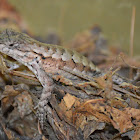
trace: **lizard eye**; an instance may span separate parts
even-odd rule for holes
[[[15,44],[11,43],[13,44],[9,44],[9,46],[13,46]]]

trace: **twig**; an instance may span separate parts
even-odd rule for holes
[[[131,59],[133,58],[133,52],[134,48],[133,44],[134,40],[134,32],[135,18],[136,8],[137,7],[133,6],[132,13],[131,26],[130,39],[130,53],[129,51]],[[133,70],[131,66],[130,71],[129,75],[131,79],[133,76]]]
[[[131,96],[132,97],[133,97],[140,100],[140,96],[133,94],[132,93],[128,91],[123,88],[121,88],[117,85],[113,85],[113,89],[120,92],[124,93]]]

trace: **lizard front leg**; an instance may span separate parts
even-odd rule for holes
[[[37,116],[40,123],[42,130],[43,128],[44,122],[46,119],[46,114],[47,110],[46,107],[48,102],[50,98],[54,87],[54,83],[52,78],[48,75],[42,66],[41,60],[40,56],[36,57],[32,60],[32,61],[27,64],[28,68],[35,74],[37,78],[40,82],[43,87],[43,88],[40,99],[38,105]]]
[[[39,72],[37,76],[39,79],[43,87],[43,89],[38,105],[38,109],[37,114],[42,130],[43,128],[44,122],[46,119],[46,114],[47,110],[46,107],[48,102],[51,97],[52,92],[54,87],[54,84],[53,79],[48,76],[45,72],[45,70],[44,72],[43,70]]]
[[[37,114],[42,130],[43,128],[44,122],[46,119],[46,115],[47,109],[46,109],[49,98],[50,99],[53,89],[54,85],[53,87],[53,82],[51,81],[49,81],[48,85],[46,85],[43,89],[40,99],[38,105],[38,109]]]
[[[38,117],[42,130],[43,128],[44,122],[46,118],[46,113],[47,111],[46,106],[50,98],[54,87],[54,83],[52,78],[48,75],[47,74],[43,68],[38,67],[38,65],[36,61],[32,61],[32,63],[31,67],[29,67],[35,74],[38,79],[43,87],[43,89],[38,105],[37,117]]]

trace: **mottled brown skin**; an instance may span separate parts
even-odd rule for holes
[[[0,52],[12,57],[13,58],[28,67],[36,76],[42,85],[43,87],[43,92],[40,99],[38,107],[38,114],[40,123],[43,129],[43,125],[46,109],[45,109],[54,87],[54,80],[57,81],[58,79],[62,82],[67,85],[75,85],[79,83],[81,81],[86,81],[88,76],[92,78],[93,77],[97,77],[103,75],[98,68],[96,68],[94,64],[86,58],[80,54],[74,51],[67,49],[65,49],[60,46],[45,44],[39,42],[22,33],[17,32],[11,29],[7,29],[0,32]],[[122,79],[120,79],[120,84],[122,81]]]

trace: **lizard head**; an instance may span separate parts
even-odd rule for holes
[[[33,41],[33,39],[26,35],[26,34],[18,32],[12,29],[6,29],[1,31],[0,32],[0,44],[4,44],[8,46],[17,46],[14,44],[22,44],[22,43],[26,44],[32,41]]]
[[[20,53],[20,52],[29,51],[31,48],[26,44],[30,44],[30,42],[33,42],[33,39],[28,36],[27,35],[16,31],[12,29],[7,29],[0,31],[0,52],[1,52],[10,56],[10,55],[14,54],[15,56],[17,51],[18,54],[19,52],[19,54],[16,55],[20,55]]]
[[[22,63],[24,63],[27,57],[26,54],[32,50],[32,48],[30,44],[34,43],[34,39],[30,38],[30,37],[23,33],[18,32],[12,29],[7,29],[0,31],[0,52],[9,56],[16,60],[17,60]]]

